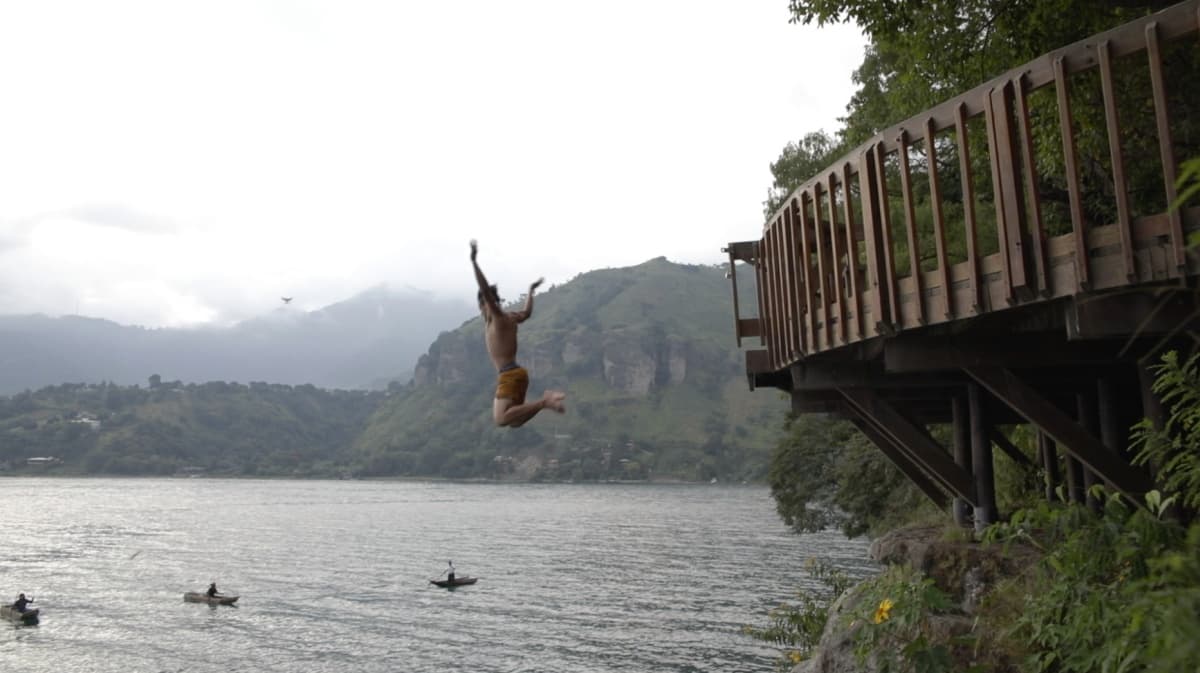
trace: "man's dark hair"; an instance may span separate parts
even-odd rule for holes
[[[496,304],[500,304],[500,300],[498,292],[498,286],[495,284],[491,284],[488,288],[492,298],[495,300]],[[478,303],[482,306],[485,302],[484,290],[480,289],[477,294]]]

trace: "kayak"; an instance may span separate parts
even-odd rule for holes
[[[239,596],[222,595],[210,596],[202,592],[188,592],[183,595],[183,600],[186,602],[207,603],[211,605],[233,605],[238,600]]]
[[[8,606],[0,607],[0,615],[15,622],[23,622],[30,623],[38,621],[39,609],[37,608],[27,609],[23,612],[19,612]]]
[[[476,584],[479,578],[469,577],[456,577],[453,581],[445,579],[437,580],[430,580],[431,584],[444,588]]]

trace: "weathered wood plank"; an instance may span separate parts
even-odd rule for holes
[[[949,275],[950,269],[946,248],[942,193],[939,182],[935,136],[932,119],[926,119],[924,134],[933,218],[933,234],[937,264],[937,277],[942,296],[944,319],[951,319],[955,317],[952,301]]]
[[[884,268],[889,311],[888,318],[891,329],[898,329],[902,326],[899,310],[899,290],[895,264],[886,173],[886,158],[882,143],[878,143],[874,146],[875,158],[875,179],[879,205],[879,225],[884,251]]]
[[[1113,82],[1111,45],[1109,41],[1103,40],[1098,43],[1096,48],[1100,64],[1101,85],[1112,172],[1113,188],[1115,193],[1118,219],[1117,224],[1121,234],[1122,256],[1127,280],[1132,281],[1136,278],[1136,269],[1133,259],[1133,253],[1131,215],[1121,139],[1119,116]]]
[[[829,235],[831,246],[832,262],[830,270],[832,274],[833,296],[836,300],[838,327],[836,334],[838,346],[847,343],[846,317],[841,266],[842,248],[840,230],[837,219],[837,189],[836,172],[832,170],[827,177],[827,185],[829,228]]]
[[[1075,245],[1074,251],[1077,280],[1077,291],[1082,292],[1090,289],[1090,262],[1087,252],[1087,229],[1082,206],[1082,191],[1078,163],[1078,154],[1074,137],[1074,126],[1071,112],[1069,83],[1065,75],[1066,69],[1063,57],[1058,57],[1053,62],[1060,123],[1060,135],[1062,139],[1069,206]]]
[[[843,199],[845,230],[845,236],[847,243],[847,271],[849,283],[850,303],[850,309],[854,316],[854,339],[861,339],[865,337],[864,331],[863,310],[860,282],[860,271],[858,255],[858,240],[856,236],[856,230],[851,185],[851,162],[843,162],[841,180],[843,191]]]
[[[1020,147],[1026,191],[1027,231],[1029,245],[1024,254],[1033,258],[1034,283],[1037,293],[1044,297],[1050,295],[1052,289],[1048,286],[1045,230],[1042,218],[1041,202],[1038,192],[1038,175],[1036,166],[1026,87],[1026,78],[1022,75],[1013,79],[1016,113],[1022,142]]]
[[[1145,26],[1146,48],[1150,71],[1156,124],[1170,230],[1173,266],[1171,275],[1176,277],[1186,274],[1186,249],[1187,245],[1182,228],[1182,218],[1180,212],[1172,207],[1178,197],[1175,185],[1177,179],[1176,162],[1173,149],[1167,93],[1164,78],[1159,33],[1159,23],[1151,22]]]
[[[973,169],[971,164],[969,134],[965,105],[959,104],[954,110],[956,135],[962,186],[964,217],[964,234],[967,258],[966,263],[969,276],[971,294],[970,313],[975,314],[982,312],[982,293],[978,243],[978,230],[976,216],[976,201],[974,189]]]
[[[913,193],[908,149],[909,143],[907,131],[901,129],[897,142],[900,167],[900,174],[908,252],[910,263],[910,277],[914,285],[913,295],[916,303],[916,324],[921,325],[927,324],[927,315],[921,273],[919,238],[914,208],[915,199]]]

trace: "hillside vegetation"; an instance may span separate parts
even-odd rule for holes
[[[383,392],[349,391],[259,382],[170,383],[153,374],[145,385],[67,383],[0,398],[0,463],[10,471],[91,474],[173,474],[183,472],[226,475],[416,477],[582,480],[762,480],[787,404],[780,394],[749,392],[739,354],[733,346],[731,296],[722,268],[678,265],[660,258],[635,267],[589,272],[537,296],[533,318],[522,326],[519,359],[532,373],[531,396],[550,386],[568,391],[567,414],[543,413],[520,429],[499,429],[490,421],[496,376],[484,348],[481,321],[477,318],[439,336],[419,359],[412,383]],[[29,457],[56,459],[29,464]]]
[[[536,296],[533,317],[521,327],[518,361],[531,372],[531,398],[550,387],[568,392],[566,415],[544,412],[520,430],[495,428],[490,418],[496,375],[485,353],[482,320],[475,318],[456,330],[442,334],[418,362],[412,383],[380,408],[357,444],[367,473],[439,473],[457,477],[514,474],[522,478],[575,479],[675,478],[692,480],[761,479],[788,403],[779,394],[749,392],[740,355],[733,346],[731,294],[722,267],[678,265],[659,258],[634,267],[592,271]]]

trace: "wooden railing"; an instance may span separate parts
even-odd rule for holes
[[[782,370],[805,358],[875,337],[1069,295],[1185,276],[1200,270],[1188,249],[1184,232],[1200,226],[1198,209],[1174,209],[1178,163],[1169,95],[1200,96],[1196,81],[1166,81],[1163,52],[1168,48],[1197,48],[1200,0],[1192,0],[1045,55],[882,132],[795,190],[767,222],[761,240],[730,244],[728,250],[733,271],[737,338],[760,337],[764,349],[746,353],[750,373]],[[1144,119],[1132,119],[1157,134],[1156,160],[1161,165],[1161,207],[1136,209],[1129,196],[1129,162],[1123,151],[1123,130],[1132,126],[1118,114],[1129,107],[1122,95],[1149,96]],[[1114,216],[1108,221],[1093,221],[1085,204],[1098,197],[1083,178],[1073,86],[1094,88],[1098,78],[1099,95],[1082,104],[1104,119],[1088,128],[1107,143],[1106,166],[1086,165],[1089,179],[1101,172],[1112,202],[1100,209]],[[736,302],[736,260],[754,264],[758,296],[758,317],[743,318]],[[1044,173],[1033,137],[1055,127],[1062,153],[1054,174]],[[1056,204],[1058,234],[1048,229],[1044,184],[1063,184],[1066,194]],[[1124,92],[1118,85],[1130,67],[1148,86],[1148,92]],[[938,169],[956,165],[959,179],[944,185]],[[1035,95],[1041,124],[1035,132],[1030,110]],[[982,169],[990,173],[990,191],[976,173]],[[947,231],[956,239],[953,251],[947,243]],[[952,158],[950,164],[939,164],[939,155]]]

